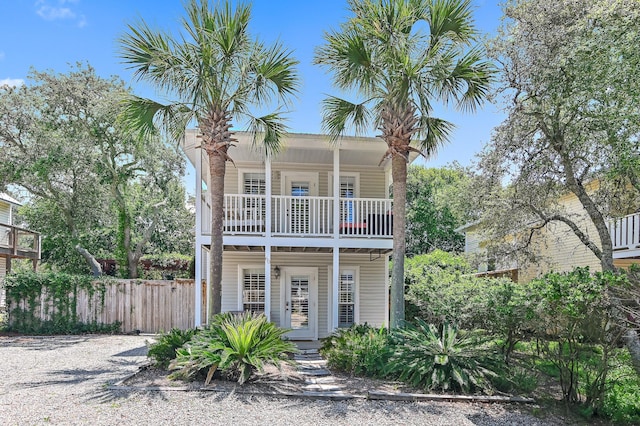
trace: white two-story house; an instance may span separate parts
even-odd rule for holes
[[[290,339],[313,340],[329,335],[334,329],[360,322],[380,326],[388,322],[389,255],[392,249],[392,201],[389,196],[390,160],[378,165],[387,148],[383,140],[375,138],[343,138],[338,146],[329,145],[327,136],[307,134],[288,134],[282,152],[269,158],[251,148],[251,135],[239,132],[235,136],[239,143],[229,151],[236,167],[228,163],[225,179],[225,198],[222,311],[260,311],[279,326],[291,329]],[[201,149],[197,131],[189,129],[183,142],[184,151],[196,170],[196,285],[209,287],[209,251],[211,240],[209,194],[209,167],[206,153]],[[203,287],[196,288],[196,325],[202,324],[206,317]]]

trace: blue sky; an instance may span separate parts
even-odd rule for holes
[[[95,68],[98,74],[105,77],[117,75],[130,85],[137,94],[144,96],[155,96],[151,89],[132,80],[132,75],[120,61],[117,55],[117,38],[125,32],[126,25],[142,18],[153,27],[175,33],[180,29],[179,19],[184,15],[181,0],[3,0],[0,17],[0,84],[24,82],[31,67],[40,70],[52,70],[63,73],[69,71],[69,65],[78,61],[87,62]],[[345,0],[254,0],[250,31],[266,42],[281,41],[292,50],[299,61],[303,85],[298,99],[289,115],[289,125],[292,132],[321,133],[320,103],[326,94],[338,94],[331,86],[329,75],[311,63],[315,47],[322,43],[323,32],[336,27],[348,17]],[[455,123],[457,128],[450,143],[433,158],[426,162],[427,166],[439,167],[455,160],[467,166],[475,155],[490,138],[491,129],[502,121],[503,116],[494,105],[488,104],[474,114],[466,114],[451,110],[441,109],[439,115]],[[477,27],[483,33],[492,35],[499,24],[501,11],[497,0],[473,0]]]

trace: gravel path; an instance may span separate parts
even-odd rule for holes
[[[280,425],[321,425],[325,424],[372,425],[533,425],[564,424],[561,419],[550,417],[540,419],[529,414],[530,409],[515,405],[453,403],[418,403],[359,401],[340,402],[274,398],[263,396],[238,395],[209,392],[136,392],[107,390],[105,385],[117,381],[137,370],[137,366],[145,361],[145,337],[140,336],[0,337],[0,425],[78,424],[103,425],[178,425],[187,424]]]

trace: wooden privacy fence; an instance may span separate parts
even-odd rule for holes
[[[78,321],[85,323],[95,323],[110,324],[117,321],[121,323],[121,331],[125,333],[136,332],[154,333],[168,331],[172,328],[188,329],[194,327],[195,311],[195,280],[177,279],[173,281],[153,280],[111,280],[100,284],[105,286],[104,292],[99,289],[91,292],[80,288],[76,295],[76,312]],[[55,311],[52,303],[46,295],[41,295],[36,302],[36,308],[32,314],[44,321],[51,320]],[[12,304],[7,308],[10,312],[17,308],[28,309],[28,301],[20,301],[16,307],[14,301],[7,301]],[[206,285],[202,285],[202,293],[203,306],[201,312],[206,312]]]

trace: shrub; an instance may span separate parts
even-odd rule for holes
[[[374,377],[380,377],[384,375],[384,369],[391,353],[388,343],[388,334],[386,328],[377,329],[365,324],[363,325],[354,325],[346,329],[339,329],[330,336],[324,339],[321,349],[321,353],[327,360],[328,366],[333,369],[354,375]]]
[[[148,357],[152,359],[157,367],[165,369],[176,356],[176,350],[182,347],[185,343],[190,342],[197,330],[193,329],[182,330],[174,328],[169,332],[161,335],[157,342],[150,345],[148,352]]]
[[[532,282],[533,295],[537,297],[535,309],[537,329],[542,357],[554,365],[557,369],[564,400],[571,403],[583,403],[590,412],[599,413],[607,387],[609,371],[612,365],[612,356],[620,343],[624,329],[615,325],[616,321],[616,310],[608,298],[609,289],[625,285],[626,281],[625,276],[608,273],[590,274],[588,268],[577,268],[568,273],[550,273]]]
[[[287,354],[298,351],[293,343],[282,340],[283,336],[288,330],[278,328],[263,315],[255,315],[251,313],[235,314],[225,313],[216,316],[209,327],[196,334],[184,348],[176,350],[176,358],[169,366],[177,372],[172,376],[185,379],[193,378],[198,372],[207,372],[207,377],[204,384],[209,384],[215,372],[219,370],[242,384],[246,382],[254,372],[263,370],[265,365],[270,364],[279,367],[282,361],[288,361]]]
[[[494,375],[490,368],[493,361],[486,349],[486,343],[481,339],[459,332],[456,326],[446,323],[439,328],[418,318],[415,325],[407,323],[404,329],[399,329],[392,334],[395,349],[388,363],[387,372],[412,385],[430,390],[451,390],[465,392],[477,390],[491,391],[491,385],[488,378]]]
[[[640,377],[635,372],[632,366],[630,354],[627,350],[619,349],[613,358],[614,364],[608,378],[607,389],[603,401],[601,412],[604,416],[617,423],[640,424]]]
[[[437,251],[429,254],[418,256],[406,260],[405,280],[407,287],[406,297],[407,305],[407,319],[417,317],[429,323],[439,324],[445,322],[456,325],[462,329],[482,329],[503,334],[504,339],[508,340],[508,331],[503,327],[507,312],[499,313],[495,309],[500,306],[495,303],[495,296],[505,298],[504,289],[514,290],[513,284],[508,278],[482,278],[471,275],[471,269],[463,257]],[[517,325],[517,320],[509,323]]]

